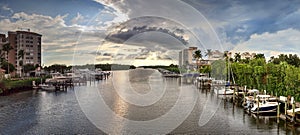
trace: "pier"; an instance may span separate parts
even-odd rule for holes
[[[254,113],[247,109],[245,109],[245,113],[247,113],[250,115],[255,115],[257,118],[261,115],[273,116],[283,120],[290,123],[296,124],[300,124],[300,103],[295,101],[293,97],[286,97],[282,96],[278,97],[274,96],[269,97],[277,100],[274,101],[278,102],[278,105],[275,113],[260,114],[258,111]],[[226,83],[217,80],[212,80],[211,78],[203,77],[199,77],[194,80],[194,85],[199,89],[206,90],[210,89],[214,89],[217,87],[228,87],[234,90],[234,91],[231,95],[226,93],[219,95],[219,93],[216,93],[218,97],[222,97],[222,98],[225,102],[229,101],[236,105],[241,106],[243,105],[241,104],[245,104],[245,96],[249,94],[250,90],[247,90],[246,86],[242,87],[237,85],[226,85]],[[265,95],[265,90],[264,92],[256,93],[254,92],[252,96],[254,96],[254,100],[260,101],[261,100],[258,96],[258,99],[255,99],[256,95],[260,94]]]

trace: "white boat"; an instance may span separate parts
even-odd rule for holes
[[[277,112],[277,110],[278,102],[271,101],[270,95],[258,95],[257,94],[256,99],[260,98],[260,101],[257,100],[256,102],[251,109],[251,112],[254,113],[270,113]]]
[[[250,95],[254,95],[254,94],[258,95],[259,94],[259,90],[255,89],[250,89],[252,90],[248,90],[247,94]]]
[[[54,86],[52,81],[54,80],[52,79],[47,79],[46,78],[45,83],[39,85],[39,87],[43,90],[50,91],[54,91],[55,90],[55,86]]]
[[[289,109],[291,110],[287,110],[287,115],[293,116],[293,109]],[[300,113],[300,108],[295,108],[294,111],[295,115],[296,114]]]
[[[216,89],[214,90],[216,94],[221,95],[233,95],[234,91],[234,90],[231,89],[226,87],[222,87],[221,89]]]
[[[50,91],[54,91],[55,90],[55,86],[54,86],[50,84],[40,84],[39,87],[43,90]]]
[[[212,80],[212,86],[225,86],[229,83],[227,81],[223,80]]]

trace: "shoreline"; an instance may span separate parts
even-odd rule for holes
[[[31,91],[34,90],[31,85],[31,87],[25,86],[27,87],[19,88],[21,87],[17,88],[16,88],[5,90],[0,94],[0,98],[2,96],[7,96],[18,93],[27,91]]]
[[[33,90],[32,82],[35,81],[37,85],[41,83],[41,79],[44,80],[46,79],[44,78],[26,78],[28,79],[18,80],[2,80],[0,83],[0,96],[7,96],[16,93],[26,91]]]

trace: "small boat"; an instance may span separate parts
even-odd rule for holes
[[[256,104],[255,102],[253,106],[251,109],[251,113],[255,113],[253,114],[260,113],[272,113],[277,112],[277,110],[278,102],[272,101],[271,102],[272,98],[270,98],[270,95],[258,95],[257,94],[256,99],[260,98],[260,101],[256,100]]]
[[[39,86],[42,90],[49,91],[54,91],[55,90],[55,86],[50,84],[40,84]]]
[[[233,95],[234,92],[235,91],[227,87],[223,87],[220,89],[215,89],[215,93],[219,95]]]
[[[39,87],[43,90],[50,91],[54,91],[55,90],[55,86],[53,84],[53,79],[47,79],[46,78],[45,83],[39,85]]]
[[[294,109],[294,113],[293,115],[293,109],[287,110],[287,115],[293,116],[294,114],[299,114],[300,114],[300,108],[296,108]]]
[[[214,80],[213,78],[212,82],[212,86],[226,86],[227,82],[228,81],[222,80]]]
[[[252,90],[248,90],[247,94],[250,95],[254,95],[254,94],[258,95],[259,94],[259,90],[255,89],[250,89]]]

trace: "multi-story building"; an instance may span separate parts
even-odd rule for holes
[[[22,60],[23,64],[23,65],[30,64],[37,65],[41,66],[41,39],[42,35],[37,33],[32,32],[31,33],[29,29],[28,31],[9,31],[8,34],[8,41],[13,49],[9,52],[8,57],[8,61],[15,66],[17,70],[17,74],[20,74],[22,69],[22,67],[20,63]],[[22,49],[23,51],[23,61],[20,57],[19,59],[19,54]]]
[[[245,52],[241,54],[241,59],[253,59],[255,57],[256,53],[253,53]]]
[[[211,61],[211,62],[225,58],[224,57],[224,53],[223,53],[218,50],[214,50],[216,51],[212,51],[209,55],[208,53],[208,56],[207,60]]]
[[[188,67],[195,65],[195,63],[196,65],[195,60],[193,56],[194,53],[197,49],[197,47],[190,47],[187,49],[183,49],[183,50],[179,52],[179,67],[184,68],[190,68]]]

